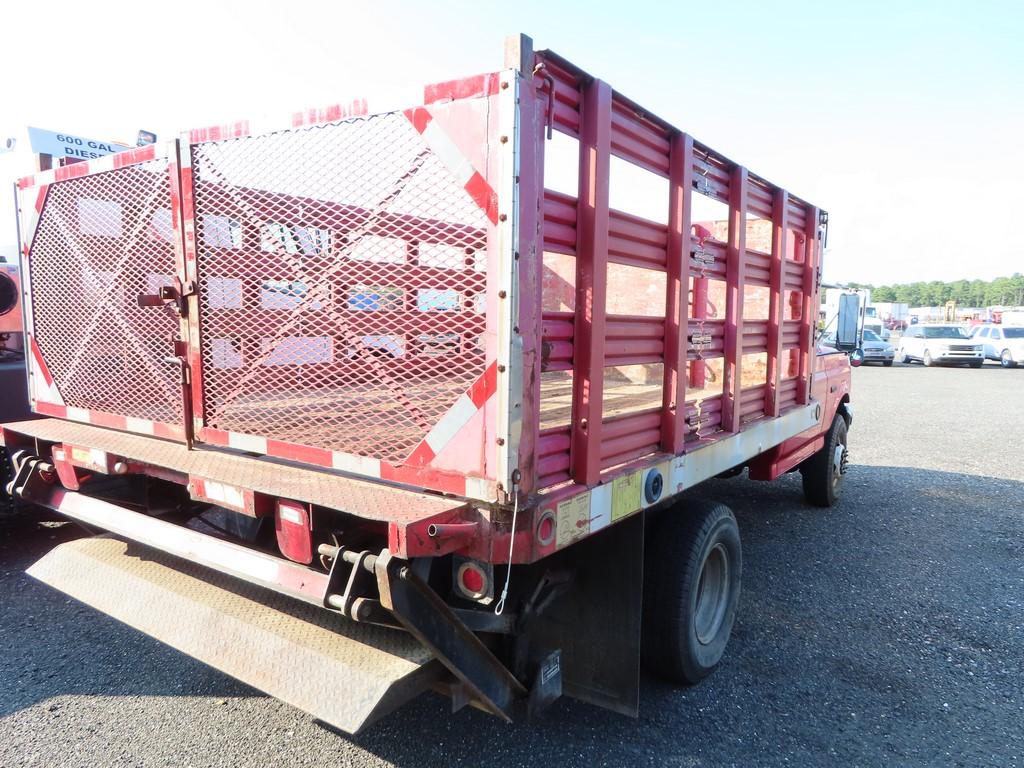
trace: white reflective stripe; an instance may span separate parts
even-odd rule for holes
[[[152,435],[154,432],[154,424],[151,420],[133,417],[126,417],[126,430]]]
[[[436,456],[444,446],[472,417],[476,413],[477,408],[465,392],[441,419],[437,423],[427,436],[425,440]]]
[[[80,421],[88,423],[90,420],[88,410],[77,407],[68,407],[66,411],[66,415],[68,419]]]
[[[91,449],[89,450],[91,462],[96,466],[101,467],[107,467],[107,454],[105,451],[98,449]]]
[[[48,390],[50,397],[50,402],[59,405],[65,405],[62,397],[54,382],[49,386]]]
[[[340,452],[332,452],[332,465],[334,469],[374,477],[380,477],[380,460],[375,458],[348,454]]]
[[[465,479],[466,487],[466,497],[483,501],[492,501],[496,500],[496,490],[495,481],[483,478],[471,477],[467,476]]]
[[[612,487],[611,483],[596,486],[591,489],[590,508],[590,532],[595,532],[609,525],[611,521],[612,496],[611,491]]]
[[[265,437],[253,436],[230,432],[228,434],[228,443],[229,447],[256,453],[267,454],[267,441]]]
[[[448,135],[438,124],[436,118],[429,121],[422,135],[427,144],[440,159],[452,174],[460,185],[467,183],[476,172],[472,165],[466,157]]]

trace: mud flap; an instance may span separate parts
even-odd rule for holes
[[[545,560],[551,569],[564,568],[573,574],[569,587],[545,609],[529,629],[529,643],[534,654],[550,649],[561,649],[562,694],[633,717],[638,716],[643,578],[644,514],[637,514]]]
[[[34,578],[173,647],[346,732],[356,733],[421,693],[445,675],[445,669],[415,638],[401,631],[356,622],[135,543],[106,535],[74,541],[58,546],[26,571]]]

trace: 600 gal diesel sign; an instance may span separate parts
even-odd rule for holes
[[[130,147],[118,143],[106,142],[30,127],[28,131],[33,152],[40,154],[46,154],[56,157],[69,157],[79,159],[91,159],[122,151]]]

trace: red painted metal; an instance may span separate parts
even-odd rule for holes
[[[609,170],[611,143],[612,90],[607,83],[595,79],[587,87],[582,100],[583,106],[580,145],[580,190],[578,206],[578,234],[576,276],[576,324],[574,337],[575,365],[573,405],[574,409],[573,437],[573,476],[577,482],[590,485],[597,483],[600,473],[600,450],[603,415],[603,391],[609,221]]]
[[[725,359],[722,424],[725,430],[735,432],[740,430],[741,421],[740,394],[742,387],[743,324],[744,283],[746,256],[746,228],[748,173],[745,168],[737,167],[731,172],[730,185],[729,235],[726,272],[727,284],[726,316],[724,345]]]
[[[671,139],[670,160],[668,235],[667,251],[666,310],[664,329],[664,388],[661,430],[661,445],[663,450],[675,454],[682,453],[685,442],[685,409],[689,344],[688,308],[691,219],[691,193],[693,182],[693,139],[685,134],[677,134]]]
[[[771,262],[767,357],[767,379],[768,387],[765,406],[767,416],[775,417],[779,415],[781,408],[782,355],[784,346],[783,321],[783,285],[787,242],[788,238],[788,193],[784,190],[778,189],[775,193],[771,211],[772,225],[772,247]]]
[[[804,251],[802,295],[803,303],[800,332],[800,360],[799,367],[800,389],[800,403],[808,403],[811,397],[811,381],[815,351],[814,332],[818,308],[818,289],[819,227],[818,223],[819,211],[814,207],[807,207],[805,211],[804,226]]]

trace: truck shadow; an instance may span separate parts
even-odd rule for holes
[[[534,722],[506,725],[469,707],[451,716],[447,700],[430,695],[405,706],[360,736],[347,736],[317,724],[296,709],[257,702],[244,708],[295,732],[295,739],[272,753],[285,765],[290,749],[337,751],[337,739],[397,766],[477,764],[495,757],[502,765],[607,765],[777,762],[781,754],[803,761],[857,759],[868,740],[889,745],[879,759],[909,758],[892,734],[914,734],[907,749],[920,756],[942,748],[954,723],[942,714],[955,706],[976,734],[985,733],[985,722],[1019,716],[1012,696],[995,702],[981,683],[999,658],[1014,658],[1013,633],[1003,630],[1020,622],[1005,594],[1008,582],[1024,583],[1024,482],[899,467],[852,467],[841,505],[826,511],[804,504],[797,474],[766,485],[742,478],[710,481],[698,490],[733,507],[744,538],[744,595],[729,651],[721,667],[698,687],[676,689],[645,672],[641,682],[641,714],[637,721],[564,698]],[[0,631],[5,652],[0,657],[0,718],[60,696],[261,697],[259,693],[28,578],[22,570],[56,544],[80,534],[70,526],[50,527],[25,519],[0,522]],[[206,747],[230,763],[238,742],[206,729]],[[251,731],[251,721],[233,723],[231,713],[217,716],[225,730]],[[986,750],[986,735],[972,737],[972,748]]]

